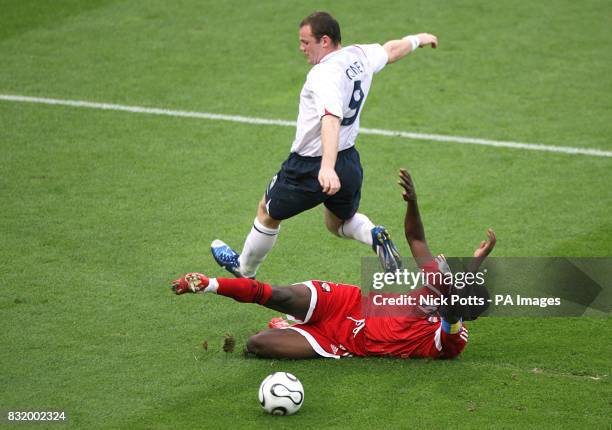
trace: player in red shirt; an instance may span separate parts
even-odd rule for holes
[[[443,304],[433,309],[413,305],[405,307],[379,306],[383,296],[375,298],[373,293],[363,296],[359,287],[314,280],[287,286],[273,286],[250,279],[209,278],[199,273],[191,273],[173,282],[172,287],[177,294],[211,292],[229,297],[241,302],[255,303],[293,316],[296,324],[289,325],[283,321],[276,321],[272,327],[253,336],[247,341],[247,350],[261,357],[296,359],[322,357],[339,358],[343,356],[380,356],[446,358],[456,357],[463,351],[468,339],[468,332],[462,321],[475,319],[488,308],[488,292],[484,286],[473,283],[461,289],[457,286],[444,283],[438,275],[451,274],[444,256],[434,257],[429,249],[419,211],[413,182],[408,172],[401,168],[399,184],[403,187],[403,199],[408,203],[405,218],[405,233],[411,252],[427,281],[422,288],[404,296],[416,298],[425,295],[449,299],[453,295],[465,299],[474,298],[469,304]],[[493,249],[497,239],[490,228],[486,238],[475,251],[466,271],[474,273]]]

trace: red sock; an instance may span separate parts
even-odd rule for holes
[[[234,279],[230,278],[217,278],[218,283],[217,294],[223,295],[234,299],[239,302],[254,303],[265,305],[272,295],[272,288],[270,285],[246,278],[238,278]]]

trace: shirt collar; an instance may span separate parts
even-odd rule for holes
[[[327,60],[334,55],[338,53],[339,53],[342,48],[338,48],[340,49],[335,50],[331,52],[330,52],[323,57],[319,62],[319,64]]]

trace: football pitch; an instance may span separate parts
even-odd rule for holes
[[[214,118],[214,114],[287,121],[296,120],[299,92],[310,67],[298,49],[298,23],[317,8],[330,11],[341,23],[343,44],[383,42],[413,33],[430,32],[440,37],[439,49],[423,49],[377,74],[361,119],[362,128],[419,133],[415,136],[361,133],[357,142],[365,172],[360,211],[390,230],[403,256],[410,255],[402,233],[405,207],[397,182],[397,169],[407,167],[414,175],[428,240],[434,252],[452,256],[468,256],[493,226],[498,238],[495,257],[612,257],[612,4],[608,1],[419,1],[351,2],[239,1],[0,0],[0,188],[2,208],[0,215],[0,407],[2,427],[29,428],[28,423],[6,424],[7,411],[66,411],[68,427],[146,429],[239,428],[610,428],[612,421],[612,323],[609,316],[568,318],[484,317],[470,324],[470,343],[459,359],[446,361],[369,358],[292,361],[256,359],[243,354],[245,341],[279,313],[212,295],[175,296],[168,287],[172,280],[192,270],[225,277],[210,255],[209,243],[217,237],[240,249],[264,189],[288,153],[295,131],[294,127]],[[374,255],[360,243],[334,238],[324,227],[321,207],[283,222],[279,239],[258,274],[259,280],[281,285],[312,279],[360,284],[361,257]],[[275,417],[264,414],[257,401],[258,383],[275,370],[297,375],[305,387],[305,404],[294,417]],[[32,428],[62,428],[62,423],[31,423]],[[445,136],[441,142],[426,134]]]

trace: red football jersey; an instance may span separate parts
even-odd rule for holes
[[[374,306],[371,293],[366,301],[364,337],[364,345],[368,355],[391,355],[404,358],[413,357],[444,357],[448,358],[456,356],[464,349],[468,333],[464,326],[458,333],[452,334],[445,333],[441,328],[441,320],[436,315],[437,306],[426,306],[419,302],[419,298],[426,296],[438,298],[448,290],[443,276],[428,276],[424,286],[408,294],[408,296],[414,298],[416,304],[408,306],[398,306],[388,305],[382,309],[371,310]],[[443,256],[439,256],[420,267],[425,274],[442,274],[451,273]]]
[[[433,316],[428,318],[375,317],[366,319],[364,333],[366,355],[391,355],[403,358],[451,358],[460,354],[465,347],[468,337],[467,327],[462,326],[458,333],[448,334],[442,330],[442,323],[438,317]]]
[[[441,358],[451,358],[460,354],[468,341],[468,331],[464,326],[456,333],[450,334],[443,331],[440,318],[431,314],[432,309],[420,309],[417,316],[411,312],[409,317],[389,311],[372,315],[368,312],[371,296],[363,297],[359,287],[320,281],[309,281],[304,283],[312,292],[311,307],[304,322],[289,327],[303,335],[318,354],[325,357],[337,358],[350,355],[367,356],[381,356],[390,355],[402,358],[418,357]],[[422,266],[422,270],[430,272],[445,270],[445,260],[439,258]],[[430,285],[414,292],[409,295],[437,294],[445,288],[440,285]]]

